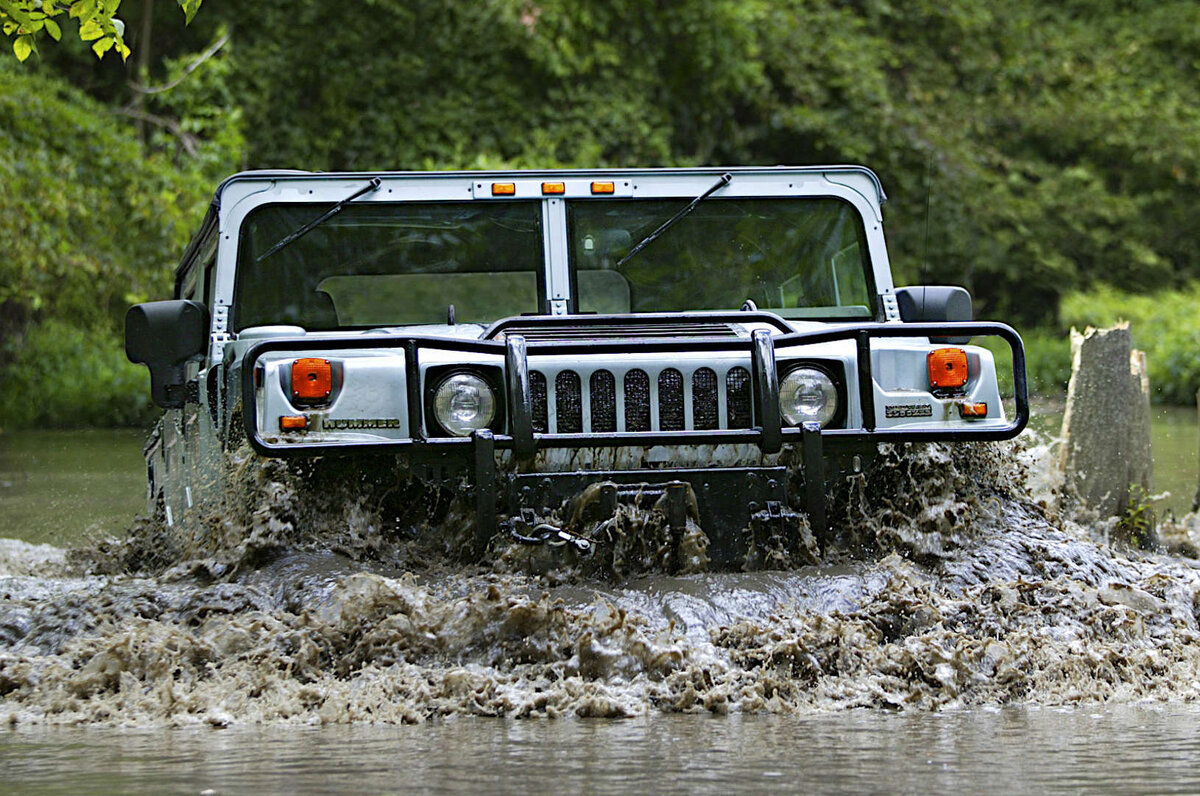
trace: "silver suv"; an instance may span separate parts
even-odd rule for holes
[[[166,412],[147,448],[150,496],[170,525],[187,522],[224,489],[223,453],[244,438],[262,458],[385,455],[399,480],[453,490],[470,503],[479,550],[499,534],[532,544],[549,541],[587,552],[603,527],[623,506],[658,512],[671,529],[700,528],[714,563],[738,567],[766,534],[777,540],[823,536],[827,491],[839,477],[867,469],[879,441],[1011,439],[1029,419],[1020,337],[1004,324],[972,322],[970,295],[956,287],[894,288],[882,229],[883,192],[876,175],[859,166],[769,168],[334,174],[291,172],[243,172],[222,183],[176,274],[175,300],[136,305],[127,313],[126,354],[150,368],[153,398]],[[1000,338],[1010,348],[1014,394],[1006,414],[991,350],[968,342],[985,335]]]

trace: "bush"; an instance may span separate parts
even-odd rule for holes
[[[1020,330],[1026,356],[1027,383],[1030,394],[1052,396],[1065,394],[1070,377],[1071,367],[1070,345],[1068,335],[1049,330],[1036,328],[1031,330]],[[1012,394],[1013,385],[1008,345],[997,338],[977,338],[973,343],[982,345],[992,351],[996,358],[999,383],[1003,393]]]
[[[80,427],[149,426],[159,413],[150,400],[149,379],[145,368],[132,364],[125,358],[123,345],[116,335],[105,329],[83,329],[58,320],[51,320],[28,328],[21,344],[9,340],[5,354],[12,358],[4,373],[6,390],[0,391],[0,415],[13,427]]]

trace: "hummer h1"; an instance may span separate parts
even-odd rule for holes
[[[825,533],[827,492],[840,477],[867,469],[879,442],[1008,439],[1019,433],[1029,417],[1020,337],[1004,324],[972,322],[971,297],[962,287],[894,287],[883,231],[881,184],[866,167],[833,166],[418,173],[247,172],[225,180],[176,272],[174,299],[134,306],[127,315],[127,355],[150,369],[153,399],[167,411],[146,448],[150,498],[171,525],[187,522],[220,492],[222,451],[243,439],[262,457],[357,457],[394,468],[396,479],[456,490],[469,505],[479,550],[499,534],[530,543],[549,541],[588,551],[604,523],[624,505],[660,512],[670,527],[699,526],[715,564],[739,566],[763,532],[786,541],[797,526]],[[987,336],[1002,339],[1011,351],[1014,411],[1005,412],[992,351],[968,341]]]

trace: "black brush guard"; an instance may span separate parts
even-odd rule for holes
[[[773,336],[760,328],[749,338],[684,338],[641,340],[580,340],[527,343],[520,335],[508,335],[504,341],[382,335],[343,339],[292,338],[260,342],[247,352],[242,366],[242,395],[255,395],[254,370],[258,358],[266,352],[401,348],[405,350],[408,418],[412,439],[368,444],[272,445],[259,436],[256,400],[243,400],[246,437],[258,453],[271,457],[349,455],[419,449],[459,452],[470,459],[479,545],[484,546],[496,530],[499,488],[495,451],[511,450],[517,458],[529,459],[539,448],[564,448],[749,443],[769,454],[778,453],[785,444],[799,443],[802,453],[805,506],[814,534],[825,529],[825,448],[846,448],[878,442],[1005,440],[1017,436],[1029,422],[1029,408],[1023,342],[1012,327],[994,322],[907,323],[870,323]],[[539,355],[636,354],[662,352],[749,351],[752,362],[754,416],[759,424],[752,429],[591,434],[546,434],[533,432],[528,356],[531,351]],[[981,336],[1001,337],[1011,348],[1016,413],[1007,426],[984,429],[877,429],[870,351],[872,338],[968,338]],[[503,355],[505,363],[506,434],[481,429],[465,439],[428,438],[424,437],[419,365],[421,349]],[[785,428],[780,414],[775,349],[782,346],[811,345],[849,339],[855,340],[862,425],[857,428],[820,429],[815,423]],[[704,475],[717,476],[716,483],[728,483],[731,467],[712,470],[668,469],[652,471],[662,484],[684,482],[694,486],[715,483]],[[630,472],[591,472],[587,473],[538,473],[539,479],[560,479],[565,486],[582,481],[628,481]],[[656,316],[663,324],[691,321],[745,323],[748,314],[673,313]],[[735,478],[766,475],[767,467],[736,468]],[[515,481],[507,491],[517,500]]]

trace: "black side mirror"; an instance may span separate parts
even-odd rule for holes
[[[901,319],[907,322],[969,322],[974,321],[972,299],[967,289],[957,286],[912,286],[897,288],[895,292]],[[965,344],[970,341],[970,337],[947,337],[943,338],[930,338],[937,343]]]
[[[185,402],[185,364],[202,358],[206,350],[209,330],[209,313],[205,306],[196,302],[184,300],[174,300],[136,304],[127,311],[125,324],[126,354],[130,361],[146,365],[150,371],[152,399],[161,408],[181,408]]]

